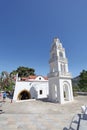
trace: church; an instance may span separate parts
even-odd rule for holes
[[[13,100],[16,101],[20,100],[33,99],[39,99],[48,98],[48,92],[49,94],[48,85],[48,81],[47,77],[39,76],[28,76],[30,77],[19,79],[21,78],[17,78],[16,81],[14,93]]]
[[[68,69],[68,59],[66,57],[65,50],[62,45],[62,44],[58,38],[54,38],[51,46],[49,62],[50,70],[47,76],[48,77],[40,76],[42,75],[36,76],[30,76],[26,78],[22,78],[20,81],[20,78],[17,77],[16,80],[14,93],[13,98],[14,101],[35,99],[47,99],[47,101],[56,102],[60,103],[61,104],[68,102],[73,101],[73,97],[72,84],[71,79],[72,77]]]

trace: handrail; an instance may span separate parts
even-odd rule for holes
[[[81,114],[77,114],[75,115],[74,115],[71,121],[69,128],[69,130],[73,130],[72,129],[74,130],[74,128],[72,126],[73,123],[77,125],[76,126],[75,130],[80,130],[79,129],[79,126],[80,122]],[[78,119],[74,119],[76,118],[77,115],[78,117]],[[75,126],[74,125],[74,127],[75,127]]]

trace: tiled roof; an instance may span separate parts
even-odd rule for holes
[[[27,77],[22,77],[21,80],[24,81],[34,80],[39,76],[31,75]],[[40,76],[44,78],[44,80],[48,80],[48,78],[43,76]]]
[[[27,78],[32,79],[36,79],[38,77],[36,76],[31,75]]]
[[[48,80],[48,77],[42,77],[46,80]]]

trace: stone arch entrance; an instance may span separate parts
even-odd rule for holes
[[[63,88],[63,96],[65,101],[69,101],[69,95],[70,91],[69,88],[69,84],[68,83],[64,83]]]
[[[30,92],[26,90],[22,90],[18,95],[18,100],[26,100],[31,98],[31,96]]]

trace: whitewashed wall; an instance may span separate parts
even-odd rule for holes
[[[43,98],[47,98],[49,93],[48,82],[49,81],[45,81],[41,76],[41,79],[39,76],[36,80],[30,82],[28,81],[29,82],[23,81],[17,81],[15,85],[15,87],[13,99],[14,101],[18,100],[18,97],[19,93],[23,91],[23,90],[27,90],[30,94],[32,99],[33,98],[38,99]],[[42,90],[42,94],[40,94],[40,90]],[[40,80],[39,82],[39,77],[40,79]]]

